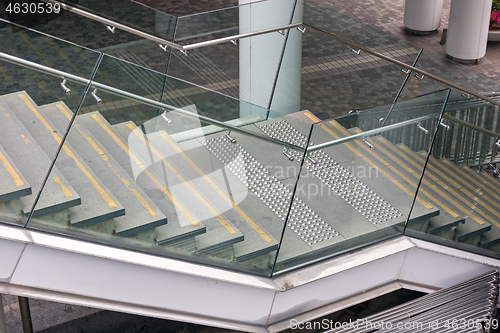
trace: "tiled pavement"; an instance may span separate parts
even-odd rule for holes
[[[500,90],[500,42],[488,44],[487,54],[478,64],[463,66],[450,61],[445,58],[446,45],[439,45],[443,28],[447,28],[450,0],[445,0],[441,26],[437,32],[424,36],[415,36],[404,30],[403,19],[404,0],[315,0],[312,5],[318,4],[334,11],[335,20],[329,20],[327,15],[322,23],[340,34],[344,33],[354,39],[359,38],[377,51],[387,54],[410,64],[420,47],[425,49],[418,66],[432,73],[478,91]],[[404,78],[398,68],[364,54],[356,55],[346,48],[328,54],[311,47],[304,52],[302,106],[315,112],[321,118],[339,115],[347,110],[388,103]],[[175,54],[175,61],[179,64],[177,73],[192,79],[194,73],[200,69],[196,67],[203,60],[212,69],[203,76],[194,77],[194,81],[206,87],[237,97],[238,90],[237,69],[236,61],[238,57],[236,49],[225,45],[223,51],[228,57],[224,59],[214,59],[200,51],[194,54],[201,61],[193,61]],[[40,330],[60,322],[95,312],[97,310],[31,299],[30,304],[36,330]],[[236,5],[236,0],[173,0],[169,1],[147,0],[140,0],[144,3],[162,10],[168,10],[175,15],[182,15]],[[2,295],[3,302],[9,333],[21,332],[19,309],[16,296]],[[405,97],[409,97],[443,88],[440,84],[412,79]],[[116,51],[116,55],[133,62],[140,62],[129,58],[142,52],[151,54],[152,48],[139,48],[133,52],[129,49],[127,54],[120,54],[121,50]],[[188,89],[180,96],[171,96],[181,103],[189,103],[197,92]],[[114,101],[110,100],[99,107],[105,110],[107,105],[115,109]],[[120,37],[103,33],[109,38],[115,38],[115,43],[124,41]],[[306,44],[315,42],[314,36],[310,35],[304,39]],[[44,318],[44,313],[57,314],[57,318]],[[386,88],[374,88],[372,82],[377,82]],[[331,112],[332,105],[336,105],[339,110]],[[357,27],[363,32],[357,34],[353,27]],[[363,34],[372,37],[363,39]],[[158,55],[158,64],[163,61]],[[159,69],[164,65],[159,65],[154,68]],[[81,38],[88,39],[88,35]],[[118,114],[116,121],[120,120]]]

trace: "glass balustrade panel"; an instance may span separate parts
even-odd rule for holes
[[[424,160],[415,157],[413,151],[404,143],[420,138],[420,132],[432,136],[439,112],[420,115],[419,110],[428,103],[429,98],[416,99],[396,104],[398,112],[406,113],[405,122],[400,121],[369,131],[363,131],[353,122],[342,122],[342,118],[322,121],[309,111],[301,112],[302,116],[314,124],[306,157],[301,171],[283,240],[277,259],[274,273],[278,274],[303,265],[374,244],[402,234],[405,224],[412,229],[425,229],[429,220],[439,215],[442,210],[439,198],[429,198],[420,193],[415,202],[410,219],[409,215],[424,165]],[[295,119],[279,124],[291,133],[285,138],[300,138],[304,141],[309,134],[306,129],[294,125]],[[431,102],[443,105],[448,91],[441,91],[434,94]],[[427,140],[427,149],[422,154],[427,153],[431,140]]]

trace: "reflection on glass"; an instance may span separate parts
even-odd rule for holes
[[[174,80],[160,74],[110,57],[104,57],[92,84],[49,179],[61,179],[61,187],[68,196],[79,200],[50,214],[33,217],[27,227],[67,235],[82,239],[264,275],[270,275],[280,241],[302,157],[293,148],[304,150],[306,140],[288,141],[271,140],[267,125],[279,117],[268,110],[263,109],[248,117],[239,117],[243,102],[175,80],[177,90],[167,89],[162,101],[169,101],[160,108],[153,101],[160,99],[165,80]],[[43,107],[39,117],[44,119],[39,135],[55,141],[53,133],[64,131],[75,110],[62,100]],[[126,100],[116,89],[151,99],[151,103],[147,104],[135,97]],[[45,188],[40,198],[50,198],[52,192]],[[229,113],[222,114],[220,109],[212,109],[227,105]],[[217,120],[207,122],[207,115]],[[110,87],[101,87],[106,81]]]
[[[269,1],[247,1],[243,2],[238,6],[191,15],[179,17],[176,31],[175,40],[181,44],[191,44],[198,38],[202,38],[202,40],[207,40],[225,37],[268,29],[283,26],[288,24],[301,22],[301,17],[291,18],[297,2],[296,0],[271,0]]]
[[[168,74],[228,95],[263,107],[268,108],[276,75],[285,43],[287,39],[288,30],[281,33],[275,32],[205,47],[187,50],[187,56],[176,50],[172,52],[168,69]],[[294,0],[273,0],[245,4],[241,6],[183,17],[179,18],[174,41],[182,45],[187,45],[209,41],[219,38],[254,32],[284,26],[297,21],[296,17],[302,15],[294,15],[297,10]]]

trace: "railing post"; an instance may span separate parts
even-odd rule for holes
[[[4,311],[3,309],[2,294],[0,294],[0,333],[6,333],[6,325]]]
[[[33,333],[33,329],[31,319],[31,317],[28,298],[19,296],[18,298],[19,302],[19,306],[20,310],[23,329],[23,333]]]

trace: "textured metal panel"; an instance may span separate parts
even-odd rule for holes
[[[399,217],[404,215],[390,204],[383,199],[366,185],[340,165],[333,158],[323,151],[319,150],[311,153],[306,160],[305,167],[318,178],[374,225],[380,223]],[[281,120],[261,126],[260,129],[269,136],[279,140],[301,146],[305,146],[308,139],[285,120]],[[290,151],[294,158],[300,160],[302,157],[301,153],[296,151]]]

